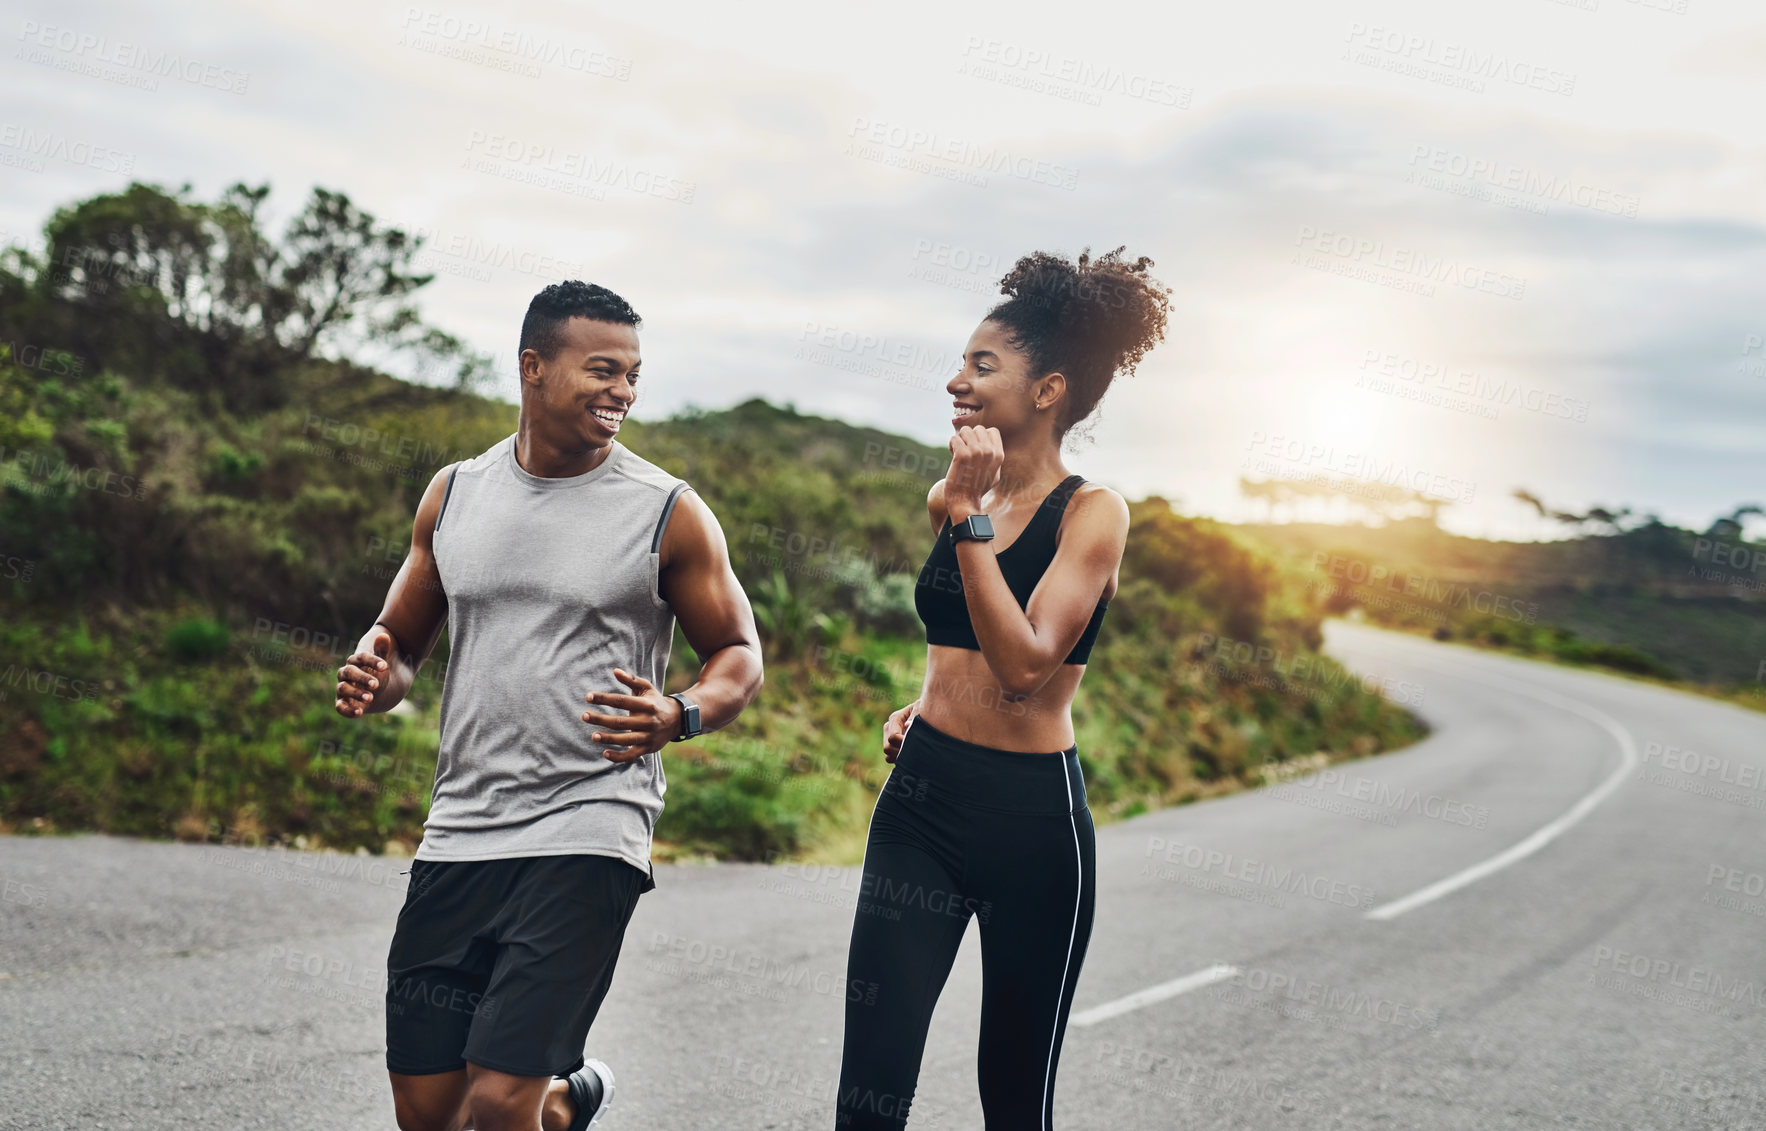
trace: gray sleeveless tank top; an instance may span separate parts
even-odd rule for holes
[[[609,762],[590,737],[598,728],[582,721],[588,691],[630,693],[612,674],[615,666],[663,686],[676,618],[658,591],[662,530],[685,483],[614,441],[609,455],[594,470],[568,478],[539,478],[520,468],[513,434],[452,472],[433,537],[434,554],[448,602],[451,648],[442,695],[440,744],[432,804],[417,859],[476,860],[583,853],[616,856],[649,873],[651,836],[667,787],[659,753],[625,763]]]

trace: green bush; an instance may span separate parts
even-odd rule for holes
[[[207,618],[193,618],[180,621],[167,630],[165,638],[166,651],[174,659],[189,663],[208,661],[226,652],[230,645],[230,633],[226,625]]]

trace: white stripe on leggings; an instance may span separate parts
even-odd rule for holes
[[[1076,898],[1067,954],[1058,989],[1043,1091],[1041,1131],[1048,1131],[1052,1122],[1052,1061],[1055,1045],[1061,1034],[1060,1014],[1065,1000],[1067,972],[1070,968],[1073,945],[1076,938],[1077,923],[1083,896],[1083,858],[1077,834],[1077,825],[1072,813],[1072,801],[1071,782],[1067,775],[1064,755],[1061,766],[1070,812],[1070,822],[1074,838],[1076,865]]]

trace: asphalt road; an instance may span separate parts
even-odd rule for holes
[[[1766,1126],[1760,1050],[1766,1047],[1766,716],[1637,684],[1336,624],[1328,648],[1361,671],[1388,676],[1437,730],[1416,747],[1227,799],[1148,815],[1099,830],[1097,926],[1061,1062],[1056,1111],[1061,1128],[1721,1128]],[[404,881],[401,861],[84,838],[0,838],[0,1127],[392,1129],[383,1072],[380,976]],[[664,868],[637,912],[590,1050],[615,1066],[621,1089],[609,1128],[829,1128],[838,1065],[844,958],[857,870],[726,865]],[[973,1071],[981,973],[973,928],[934,1020],[911,1127],[980,1128]]]

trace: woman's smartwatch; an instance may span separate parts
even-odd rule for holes
[[[670,693],[669,697],[678,701],[683,708],[682,723],[682,733],[670,741],[682,741],[696,737],[702,733],[699,707],[686,698],[683,693]]]
[[[977,513],[971,515],[961,523],[952,524],[952,543],[968,540],[987,541],[994,539],[994,531],[990,519],[986,514]]]

